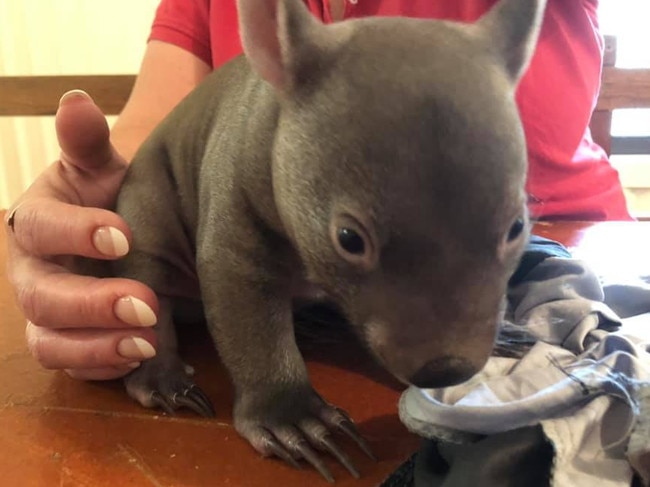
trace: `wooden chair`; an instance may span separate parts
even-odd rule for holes
[[[119,113],[128,99],[135,79],[133,75],[75,75],[71,76],[34,76],[0,77],[0,116],[21,116],[54,115],[61,95],[68,90],[74,88],[83,89],[92,95],[95,101],[107,115],[115,115]],[[650,108],[650,69],[623,69],[615,67],[616,59],[616,38],[612,36],[605,36],[605,52],[601,91],[590,125],[594,140],[610,154],[612,145],[611,124],[613,110],[623,108]]]
[[[591,117],[590,126],[593,139],[610,155],[612,154],[612,140],[611,127],[613,110],[629,108],[650,108],[650,69],[622,69],[616,67],[616,55],[617,49],[616,36],[605,36],[605,49],[600,91],[597,105]]]

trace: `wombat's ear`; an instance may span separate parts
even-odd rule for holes
[[[324,39],[325,26],[312,15],[301,0],[238,0],[238,10],[241,40],[244,52],[256,72],[280,91],[286,91],[301,78],[301,71],[306,68],[305,64],[313,66],[318,64],[319,45]]]
[[[494,51],[504,66],[513,84],[517,83],[526,70],[535,50],[547,0],[501,0],[475,24],[481,31],[481,35],[485,36],[486,45],[492,46]]]

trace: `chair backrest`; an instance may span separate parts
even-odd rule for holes
[[[108,115],[118,115],[127,101],[131,92],[135,79],[135,75],[62,75],[60,76],[18,76],[0,77],[0,116],[39,116],[54,115],[57,109],[58,101],[62,94],[71,89],[81,89],[91,94],[96,104]]]
[[[17,116],[54,115],[61,95],[69,89],[78,88],[88,92],[107,115],[118,115],[129,98],[135,79],[135,75],[67,75],[65,76],[32,76],[0,77],[0,116]],[[598,102],[590,122],[593,139],[611,155],[611,132],[612,110],[622,108],[650,108],[650,69],[623,69],[615,67],[616,59],[616,38],[612,36],[605,36],[605,53],[600,92]]]
[[[605,36],[605,49],[600,91],[597,105],[591,117],[590,128],[594,141],[604,148],[608,155],[611,155],[612,145],[612,137],[611,130],[613,110],[628,108],[650,108],[650,69],[624,69],[616,67],[616,55],[617,49],[616,36]]]

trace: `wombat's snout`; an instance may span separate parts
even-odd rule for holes
[[[409,382],[419,388],[435,388],[451,386],[461,383],[473,376],[479,370],[468,360],[463,358],[451,356],[439,358],[430,361],[423,366],[414,374],[409,378]]]

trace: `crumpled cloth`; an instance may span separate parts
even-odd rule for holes
[[[492,435],[526,426],[540,425],[546,438],[554,445],[554,455],[550,475],[550,485],[554,487],[629,487],[635,472],[646,485],[650,485],[650,286],[643,280],[631,283],[604,283],[581,261],[570,258],[550,257],[532,268],[526,276],[509,289],[505,347],[527,350],[519,357],[492,356],[482,371],[466,383],[442,389],[421,389],[411,386],[401,396],[399,410],[401,421],[413,432],[426,438],[455,443],[471,443],[479,435]]]

